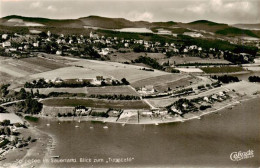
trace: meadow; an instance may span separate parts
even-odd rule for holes
[[[82,105],[87,107],[102,108],[107,108],[126,109],[148,109],[150,108],[147,104],[140,100],[109,100],[91,99],[67,99],[69,98],[60,99],[54,98],[56,99],[47,99],[42,101],[43,105],[48,106],[70,106],[74,107],[75,106]]]
[[[207,67],[199,68],[202,70],[206,73],[228,73],[241,72],[246,70],[241,67],[226,66],[222,66],[220,67]]]

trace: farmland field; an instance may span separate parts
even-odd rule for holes
[[[60,63],[50,60],[38,57],[33,57],[31,58],[26,58],[22,59],[22,61],[27,63],[32,64],[36,66],[38,66],[51,70],[61,68],[67,66],[64,64]]]
[[[163,82],[160,84],[154,86],[154,89],[160,92],[163,92],[168,90],[168,88],[175,89],[180,87],[184,87],[188,86],[192,84],[192,85],[198,82],[199,79],[198,79],[194,77],[189,76],[182,78],[178,80],[171,82],[167,82],[163,83]]]
[[[229,61],[221,59],[207,59],[203,58],[205,59],[198,57],[186,57],[174,56],[168,59],[162,59],[158,61],[161,63],[168,62],[169,59],[169,63],[172,64],[174,63],[177,64],[194,63],[214,63],[227,64],[231,63]]]
[[[119,94],[124,95],[129,95],[138,96],[137,92],[130,88],[131,87],[125,86],[109,86],[105,87],[91,87],[93,88],[89,87],[87,88],[88,94],[89,95],[95,94],[98,95],[98,94],[101,95],[121,95]]]
[[[92,73],[93,73],[107,77],[118,79],[126,78],[130,83],[143,79],[158,76],[165,75],[170,73],[165,72],[156,70],[152,71],[146,71],[140,70],[141,66],[129,65],[119,63],[115,62],[100,61],[90,60],[81,60],[81,61],[69,63],[72,65],[82,66],[90,71],[91,69]]]
[[[34,74],[52,70],[55,69],[67,66],[67,65],[50,61],[49,60],[37,57],[30,57],[32,58],[16,59],[8,59],[0,60],[0,72],[3,72],[8,74],[13,77],[23,77]]]
[[[142,87],[148,85],[159,85],[161,84],[175,81],[185,77],[188,77],[188,75],[178,74],[166,74],[168,75],[163,75],[154,77],[146,78],[139,80],[131,84],[132,86],[136,88],[138,87]]]
[[[201,69],[197,68],[193,68],[187,67],[189,68],[174,68],[182,72],[193,73],[199,73],[203,72]]]
[[[117,100],[108,100],[90,99],[47,99],[41,102],[47,106],[74,106],[81,105],[89,107],[102,108],[111,108],[130,109],[149,109],[149,106],[142,101],[140,100]]]
[[[241,67],[235,67],[227,66],[224,66],[220,67],[204,67],[200,69],[202,70],[206,73],[228,73],[239,72],[244,71],[246,70]]]
[[[127,86],[106,86],[104,87],[90,87],[72,88],[38,88],[40,94],[48,94],[52,92],[59,92],[78,93],[83,93],[89,96],[94,94],[95,95],[129,95],[138,96],[137,92],[134,91],[134,90]],[[31,90],[30,88],[26,88],[26,91],[30,91]],[[19,92],[20,88],[18,88],[14,90]],[[36,92],[37,89],[35,88],[34,87],[33,92]]]
[[[61,68],[54,70],[41,73],[31,75],[32,78],[41,78],[50,79],[54,79],[58,77],[62,79],[73,79],[77,78],[86,79],[96,78],[96,76],[101,76],[99,75],[106,77],[102,72],[98,72],[94,70],[86,68],[76,67],[70,66],[72,67],[67,67]]]
[[[131,62],[131,60],[135,60],[136,59],[140,56],[145,56],[145,53],[137,53],[131,52],[125,53],[115,52],[111,54],[110,53],[109,57],[111,61],[120,62]],[[149,57],[155,59],[164,59],[165,57],[165,55],[161,53],[147,53],[147,57]]]

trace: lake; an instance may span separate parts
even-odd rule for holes
[[[259,156],[260,152],[260,111],[259,98],[257,98],[238,105],[230,109],[223,110],[218,113],[204,116],[199,120],[197,119],[180,123],[165,124],[159,125],[127,125],[123,126],[120,124],[83,122],[79,123],[74,121],[66,122],[50,121],[42,118],[37,125],[38,128],[55,136],[57,143],[56,147],[51,155],[58,155],[64,159],[77,159],[77,163],[64,163],[45,165],[47,167],[60,166],[64,167],[97,166],[108,167],[106,166],[133,167],[165,167],[194,166],[235,167],[258,167],[260,164]],[[249,150],[254,150],[254,157],[236,162],[230,160],[230,154],[233,152],[245,152]],[[105,163],[111,158],[120,158],[130,158],[131,161],[124,163]],[[92,158],[92,163],[79,163],[79,158]],[[94,158],[100,159],[101,163],[93,163]],[[48,122],[50,126],[45,126]],[[109,127],[107,129],[103,128],[105,126]]]

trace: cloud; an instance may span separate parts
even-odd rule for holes
[[[47,8],[47,10],[55,12],[53,11],[57,11],[57,8],[51,5],[50,4]]]
[[[154,15],[152,13],[148,12],[143,12],[143,13],[135,11],[133,11],[128,14],[128,18],[130,18],[130,20],[139,21],[149,21],[153,20]]]
[[[38,0],[37,2],[32,2],[30,5],[31,8],[37,8],[41,6],[41,4]]]

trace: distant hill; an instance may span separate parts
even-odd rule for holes
[[[256,24],[237,24],[231,25],[234,27],[242,29],[255,30],[260,30],[260,23]]]
[[[30,22],[33,26],[33,23],[35,23],[39,24],[43,26],[58,27],[72,27],[79,28],[83,26],[82,22],[77,19],[63,19],[65,20],[53,19],[44,18],[34,17],[27,17],[14,15],[10,15],[10,16],[3,17],[0,22],[2,24],[0,25],[11,26],[30,26]]]
[[[83,22],[84,25],[89,26],[104,28],[109,29],[115,29],[128,28],[145,27],[149,27],[150,22],[140,21],[135,22],[122,18],[111,18],[96,16],[91,16],[87,17],[79,18],[80,21]]]
[[[244,36],[258,37],[256,34],[249,30],[241,29],[233,27],[229,27],[221,30],[216,31],[217,34],[225,35]]]
[[[227,26],[227,24],[219,23],[214,22],[206,20],[196,20],[198,21],[194,21],[187,24],[192,25],[198,25],[199,24],[203,25],[216,26]]]
[[[260,24],[250,25],[243,24],[235,25],[234,27],[227,25],[229,24],[218,23],[206,20],[198,20],[193,22],[187,23],[179,23],[171,21],[165,22],[159,22],[137,21],[132,21],[122,18],[112,18],[97,16],[93,16],[83,17],[76,19],[52,19],[36,17],[27,17],[15,15],[10,15],[0,19],[0,25],[7,26],[20,26],[25,27],[31,26],[35,27],[40,26],[44,27],[67,28],[84,28],[84,26],[105,29],[110,29],[133,28],[146,28],[151,30],[156,33],[158,29],[165,29],[170,31],[174,33],[181,34],[188,31],[194,31],[214,33],[220,36],[242,36],[259,37],[260,32],[255,30],[253,31],[240,29],[245,26],[250,27],[256,27],[260,25]]]

